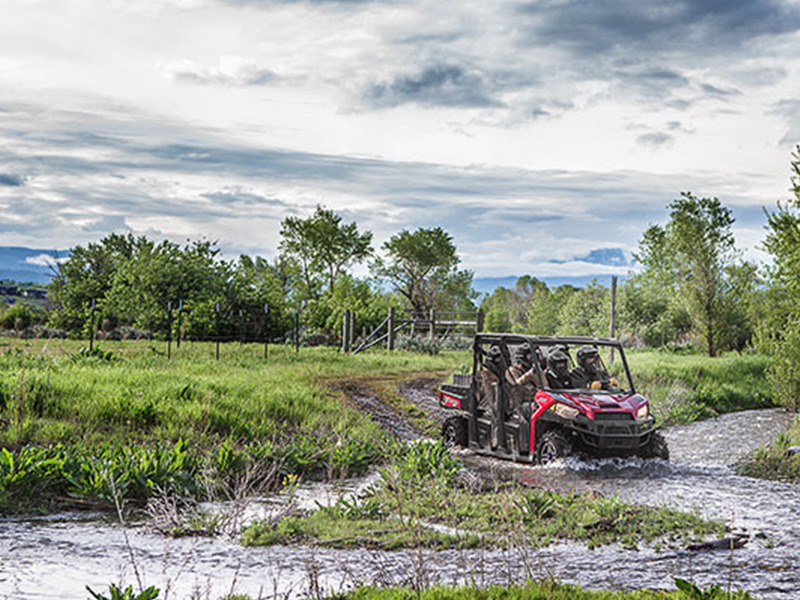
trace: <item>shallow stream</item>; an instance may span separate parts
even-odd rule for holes
[[[696,509],[702,514],[728,522],[734,531],[749,534],[749,542],[743,549],[699,552],[642,549],[635,551],[613,546],[590,551],[578,544],[557,544],[541,550],[410,552],[384,552],[368,550],[335,550],[319,547],[245,548],[229,537],[166,539],[145,523],[124,526],[108,515],[71,513],[49,516],[0,519],[0,600],[89,598],[85,585],[104,592],[110,583],[155,585],[161,589],[160,599],[206,598],[214,600],[232,592],[266,598],[310,597],[343,590],[359,583],[406,584],[453,583],[463,581],[508,583],[528,577],[555,576],[564,581],[605,588],[673,588],[673,576],[693,580],[701,585],[720,584],[748,590],[760,599],[791,599],[800,598],[800,486],[734,476],[731,465],[746,452],[773,438],[789,421],[789,415],[775,409],[732,414],[713,420],[670,429],[667,434],[673,461],[641,460],[562,461],[548,467],[512,467],[518,479],[561,491],[590,489],[638,503]],[[353,494],[373,480],[375,475],[348,483],[346,488],[311,483],[300,486],[296,502],[306,507],[336,499],[340,493]],[[286,505],[279,498],[250,503],[245,518],[269,516]]]

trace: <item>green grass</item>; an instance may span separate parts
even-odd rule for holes
[[[331,507],[322,507],[304,516],[289,516],[278,522],[257,521],[243,531],[242,542],[247,545],[265,545],[310,542],[337,547],[365,546],[386,549],[417,547],[435,548],[504,547],[511,545],[530,547],[545,546],[557,540],[571,540],[585,543],[591,548],[614,542],[635,549],[641,541],[670,545],[699,540],[710,534],[722,535],[724,525],[704,520],[696,515],[671,509],[628,505],[618,499],[576,494],[563,495],[539,489],[529,489],[513,484],[500,484],[492,491],[477,492],[458,484],[459,463],[440,444],[420,443],[399,450],[392,467],[383,470],[380,484],[360,500],[342,499]]]
[[[470,585],[456,586],[438,586],[419,590],[408,587],[381,588],[373,587],[361,587],[349,593],[332,596],[338,600],[754,600],[747,592],[733,591],[729,594],[721,588],[711,588],[703,590],[696,587],[689,592],[679,590],[669,591],[646,590],[626,591],[597,591],[584,589],[579,586],[560,583],[552,580],[530,581],[521,585],[478,587]]]
[[[51,490],[47,504],[75,489],[54,480],[48,466],[54,457],[27,449],[44,448],[66,462],[88,464],[103,460],[104,448],[115,448],[112,470],[125,452],[143,448],[150,452],[184,443],[199,472],[207,470],[212,457],[222,452],[230,459],[222,474],[256,461],[279,462],[280,474],[319,472],[338,477],[362,470],[384,456],[388,434],[328,382],[379,377],[396,380],[422,373],[452,371],[465,360],[466,354],[444,352],[436,356],[375,352],[350,357],[328,348],[303,348],[296,355],[293,347],[272,346],[265,362],[261,345],[224,344],[220,360],[216,361],[214,344],[185,344],[168,359],[165,344],[150,341],[102,343],[103,352],[81,352],[82,343],[63,340],[13,340],[0,347],[0,446],[25,458],[0,468],[0,481],[7,482],[0,492],[0,510],[14,510],[26,500],[47,499],[48,493],[34,495],[24,491],[25,481],[37,480],[37,491]]]
[[[741,475],[800,483],[800,453],[788,452],[789,448],[800,447],[800,417],[796,416],[787,430],[779,435],[773,442],[758,449],[738,464],[736,470]]]
[[[702,355],[680,355],[654,351],[627,351],[626,355],[638,391],[649,398],[653,412],[665,423],[685,423],[729,412],[775,406],[774,392],[764,376],[772,361],[768,356],[730,353],[713,359]]]
[[[588,590],[576,585],[560,583],[552,579],[527,581],[523,584],[481,587],[470,585],[451,586],[441,585],[419,589],[406,586],[382,587],[361,586],[349,592],[326,596],[331,600],[756,600],[746,592],[733,590],[729,593],[719,585],[704,589],[683,580],[675,578],[677,589],[668,591],[650,590],[616,591]],[[136,594],[131,585],[126,590],[111,583],[108,596],[89,590],[96,598],[103,600],[157,600],[161,590],[151,587]],[[247,595],[234,594],[226,596],[219,600],[255,600]]]

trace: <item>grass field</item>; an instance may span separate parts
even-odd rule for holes
[[[438,356],[377,352],[347,357],[330,348],[302,348],[297,355],[293,347],[271,346],[268,361],[263,358],[263,346],[228,344],[221,349],[221,359],[216,361],[214,344],[185,344],[168,359],[165,344],[148,342],[105,343],[91,355],[81,354],[82,343],[69,341],[16,341],[0,350],[0,447],[8,450],[0,455],[0,508],[47,500],[58,502],[73,497],[110,497],[111,489],[99,495],[97,490],[111,486],[135,499],[158,487],[180,485],[188,492],[196,491],[198,474],[211,472],[221,476],[250,468],[255,463],[279,464],[269,483],[274,484],[286,473],[324,472],[335,477],[358,471],[383,457],[388,436],[369,416],[351,406],[344,394],[327,384],[334,380],[358,380],[364,378],[401,378],[423,372],[444,374],[459,367],[464,355],[444,353]]]
[[[761,355],[731,353],[720,357],[710,358],[703,355],[678,355],[664,352],[635,350],[625,352],[638,390],[647,396],[656,415],[665,423],[685,423],[735,411],[769,407],[776,404],[773,390],[766,380],[765,373],[771,362],[771,358]]]

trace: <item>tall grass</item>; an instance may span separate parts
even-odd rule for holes
[[[281,472],[307,473],[315,470],[335,477],[361,470],[385,454],[387,435],[370,417],[349,404],[343,393],[325,385],[330,379],[356,379],[369,376],[401,377],[418,372],[446,372],[464,361],[464,356],[448,352],[433,356],[378,352],[349,356],[328,348],[303,348],[297,355],[292,347],[271,347],[268,360],[264,359],[262,345],[225,344],[220,361],[216,361],[214,344],[183,344],[168,360],[163,346],[148,341],[103,343],[101,352],[81,352],[82,345],[76,341],[16,341],[0,351],[0,446],[22,457],[32,447],[58,449],[57,455],[82,456],[84,451],[98,457],[109,448],[121,448],[122,455],[140,448],[148,452],[182,443],[196,462],[229,450],[253,460],[279,462]],[[21,494],[20,478],[14,488],[4,488],[8,505]],[[46,464],[53,457],[40,455],[35,460]],[[52,488],[54,496],[61,495],[60,483]]]
[[[627,351],[626,355],[638,390],[649,398],[653,410],[663,421],[683,423],[710,417],[729,412],[768,407],[777,404],[773,389],[766,379],[766,372],[771,363],[771,358],[761,355],[731,353],[720,357],[711,358],[700,355],[678,355],[665,352],[649,351]],[[614,366],[618,372],[621,366],[618,361]]]

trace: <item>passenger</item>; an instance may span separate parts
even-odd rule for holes
[[[478,403],[478,408],[487,413],[492,409],[493,399],[495,393],[494,388],[501,383],[505,363],[501,350],[498,346],[494,345],[489,348],[482,364],[480,373],[481,377],[481,384]]]
[[[575,367],[570,374],[575,387],[597,389],[607,389],[618,386],[618,381],[610,376],[608,372],[603,366],[597,348],[590,346],[582,346],[577,353],[577,358],[578,366]]]
[[[506,362],[499,346],[493,345],[488,350],[481,368],[481,384],[477,407],[490,419],[492,426],[491,444],[494,449],[498,446],[498,425],[499,417],[498,396]]]
[[[573,387],[569,371],[569,357],[564,351],[554,347],[548,354],[548,366],[546,374],[550,389],[569,389]]]
[[[515,354],[515,362],[506,370],[505,377],[506,381],[510,387],[506,409],[509,415],[515,415],[520,405],[524,403],[533,401],[535,391],[540,385],[534,363],[534,353],[530,345],[526,342],[517,347]]]

